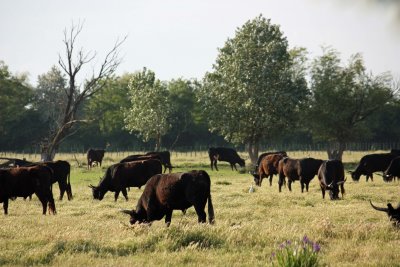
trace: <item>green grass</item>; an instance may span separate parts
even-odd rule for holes
[[[0,265],[15,266],[49,265],[64,266],[152,266],[156,265],[171,266],[198,265],[221,266],[260,266],[271,265],[271,254],[276,251],[281,243],[287,240],[299,240],[305,235],[322,246],[318,255],[321,264],[332,266],[398,266],[400,262],[400,230],[392,227],[385,214],[371,209],[369,199],[381,207],[389,201],[396,204],[400,199],[400,183],[383,183],[381,176],[376,176],[374,182],[366,183],[364,178],[355,184],[347,174],[345,199],[337,201],[323,200],[316,176],[311,183],[309,192],[302,195],[298,181],[292,185],[292,193],[285,188],[278,194],[277,177],[274,178],[272,187],[266,182],[253,193],[247,193],[252,181],[250,174],[231,171],[228,164],[220,163],[220,172],[210,171],[207,153],[196,153],[173,154],[171,161],[177,168],[173,171],[185,171],[193,169],[205,169],[210,175],[213,183],[211,188],[216,219],[215,225],[198,225],[195,210],[191,207],[184,216],[179,210],[173,213],[171,226],[166,228],[163,220],[155,222],[151,227],[140,225],[130,226],[128,216],[119,212],[120,208],[134,208],[143,189],[132,188],[128,193],[130,199],[127,203],[122,196],[115,203],[112,192],[107,193],[102,201],[93,201],[89,184],[97,184],[106,167],[129,154],[108,154],[102,168],[97,167],[88,171],[84,162],[84,154],[76,155],[81,167],[71,154],[58,155],[57,159],[66,159],[73,165],[71,179],[74,201],[56,201],[57,215],[41,215],[41,205],[35,196],[31,202],[18,199],[9,203],[9,216],[0,215]],[[343,155],[346,166],[354,166],[364,153],[354,152]],[[326,159],[326,153],[298,151],[287,154],[297,158],[311,156]],[[53,188],[55,200],[60,194],[56,184]]]

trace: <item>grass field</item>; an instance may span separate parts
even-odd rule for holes
[[[397,204],[400,200],[400,183],[383,183],[381,176],[375,176],[374,182],[365,183],[365,176],[357,184],[347,175],[345,199],[337,201],[323,200],[316,176],[310,184],[310,192],[301,194],[299,182],[292,184],[292,193],[285,188],[279,194],[276,176],[271,188],[266,181],[252,193],[247,192],[253,180],[249,174],[231,171],[228,164],[220,163],[220,172],[210,171],[207,153],[173,153],[171,160],[176,172],[198,169],[204,169],[209,173],[212,181],[211,188],[216,220],[214,225],[199,225],[193,207],[184,216],[179,210],[173,213],[171,227],[166,228],[163,221],[157,221],[150,227],[143,225],[129,225],[129,216],[119,212],[120,208],[134,208],[143,189],[132,188],[128,193],[130,199],[126,202],[122,196],[115,203],[113,193],[109,192],[102,201],[93,200],[89,184],[97,184],[106,167],[126,156],[127,153],[107,154],[102,168],[97,167],[88,171],[85,164],[79,167],[78,163],[84,163],[84,155],[63,154],[57,155],[57,159],[68,160],[72,166],[71,181],[74,197],[73,201],[58,201],[59,191],[58,186],[53,186],[53,193],[56,200],[57,215],[41,215],[41,205],[35,196],[30,202],[19,199],[9,202],[9,216],[0,215],[0,265],[12,266],[43,265],[68,266],[205,266],[262,266],[271,265],[271,254],[279,250],[279,245],[286,240],[301,240],[305,235],[322,246],[319,255],[321,264],[332,266],[400,266],[400,230],[393,227],[384,213],[373,210],[369,204],[369,200],[380,206],[385,206],[388,201]],[[352,168],[363,155],[372,152],[346,152],[343,158],[346,168]],[[287,152],[290,157],[299,158],[309,156],[326,159],[326,154],[321,152],[298,152]],[[29,160],[39,160],[31,155],[24,155]]]

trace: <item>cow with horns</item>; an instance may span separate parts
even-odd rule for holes
[[[383,208],[374,206],[370,200],[370,202],[371,206],[376,210],[386,212],[389,218],[393,223],[396,226],[400,226],[400,204],[397,208],[393,208],[392,204],[390,203],[387,204],[387,208]]]
[[[344,186],[345,180],[346,182],[344,171],[344,166],[340,160],[327,160],[322,163],[318,171],[318,177],[322,193],[322,197],[325,198],[325,191],[329,189],[329,193],[331,200],[339,199],[339,185],[342,197],[342,199],[345,192]]]

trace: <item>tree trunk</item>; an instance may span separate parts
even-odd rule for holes
[[[254,166],[257,162],[259,150],[259,143],[258,141],[252,142],[252,141],[248,143],[248,151],[251,162]]]
[[[53,161],[54,158],[57,151],[57,148],[52,144],[43,144],[41,148],[41,161]]]
[[[334,146],[329,147],[327,151],[329,160],[330,159],[336,159],[342,161],[342,159],[343,153],[345,149],[345,143],[343,142],[339,142],[339,144],[337,144]]]
[[[161,134],[159,133],[157,133],[156,144],[155,151],[158,151],[156,152],[160,151],[161,147]]]

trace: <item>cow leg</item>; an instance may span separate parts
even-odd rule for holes
[[[217,159],[216,161],[215,159],[214,164],[216,171],[219,171],[217,165]]]
[[[206,214],[204,210],[205,206],[205,202],[204,205],[196,205],[194,206],[197,214],[198,216],[198,222],[201,223],[206,223]]]
[[[126,188],[122,188],[121,190],[124,197],[125,197],[126,201],[128,201],[128,197]]]
[[[340,187],[342,196],[342,200],[344,197],[345,189],[344,188],[344,184],[341,184]]]
[[[171,209],[172,210],[167,210],[166,213],[165,222],[167,227],[169,227],[171,223],[171,221],[173,210]]]
[[[292,181],[291,179],[288,179],[288,187],[289,191],[292,191],[291,187]]]
[[[371,182],[373,182],[373,174],[371,172],[370,180],[371,178]]]
[[[120,191],[121,190],[116,190],[115,195],[114,193],[115,201],[116,202],[117,201]]]
[[[5,198],[3,204],[4,214],[7,215],[8,213],[8,198]]]
[[[270,186],[272,186],[273,174],[270,174],[269,179]]]
[[[286,177],[282,174],[279,174],[279,179],[278,183],[279,187],[279,192],[281,192],[281,189],[283,185],[285,178]]]
[[[304,187],[305,185],[302,181],[300,182],[301,186],[301,191],[303,194],[304,190]]]
[[[66,190],[66,186],[67,186],[65,182],[66,181],[59,181],[58,183],[60,191],[60,195],[59,200],[62,200],[65,192]]]
[[[309,182],[307,182],[306,185],[306,190],[308,193],[309,189]]]
[[[70,183],[69,182],[66,186],[66,189],[68,200],[72,200],[73,199],[72,190]]]
[[[322,194],[323,200],[325,197],[325,189],[322,185],[321,187]]]

